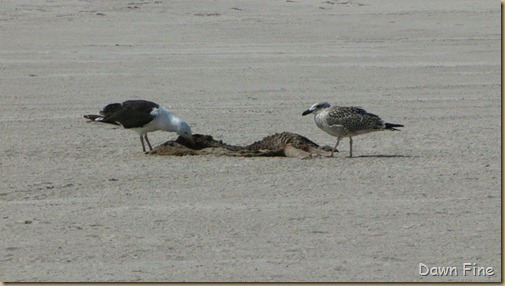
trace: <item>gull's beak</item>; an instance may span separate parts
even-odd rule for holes
[[[313,110],[307,109],[309,110],[305,110],[302,114],[302,116],[304,116],[313,112]]]

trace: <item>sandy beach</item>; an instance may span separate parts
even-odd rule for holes
[[[303,0],[259,1],[193,1],[5,0],[0,3],[0,84],[1,88],[0,201],[0,282],[387,282],[501,282],[501,181],[500,6],[498,1]],[[131,99],[147,99],[164,105],[190,124],[194,133],[207,134],[231,144],[246,145],[277,132],[295,132],[320,144],[333,146],[336,140],[316,127],[312,117],[301,114],[315,102],[326,101],[339,105],[358,105],[390,122],[406,125],[401,132],[377,132],[352,138],[354,158],[348,158],[349,140],[344,138],[335,157],[303,160],[283,157],[253,158],[217,156],[160,156],[143,154],[137,133],[110,126],[86,123],[83,114],[96,113],[106,104]],[[175,133],[158,132],[148,135],[153,146],[177,138]],[[455,267],[446,275],[440,275],[440,267]],[[484,275],[473,267],[494,270]]]

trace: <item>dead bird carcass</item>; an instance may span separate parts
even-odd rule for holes
[[[329,146],[320,146],[304,136],[295,133],[287,132],[283,132],[265,137],[261,140],[246,146],[240,146],[227,144],[222,141],[217,141],[210,135],[195,134],[193,137],[194,144],[192,144],[184,138],[180,136],[175,140],[171,140],[157,146],[147,154],[179,156],[186,155],[205,155],[228,156],[242,156],[246,157],[265,156],[279,156],[299,158],[307,158],[323,156],[324,157],[329,156],[331,149]]]

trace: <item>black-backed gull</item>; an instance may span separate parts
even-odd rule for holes
[[[98,115],[84,115],[84,117],[95,122],[107,123],[121,126],[126,129],[133,130],[139,134],[142,145],[143,151],[146,152],[144,141],[145,140],[150,150],[153,150],[146,133],[160,130],[170,132],[175,132],[182,137],[193,143],[192,132],[190,126],[185,122],[173,115],[171,111],[153,102],[144,100],[129,100],[122,103],[114,103],[106,105]]]
[[[369,113],[360,107],[351,106],[351,107],[332,106],[327,102],[322,102],[320,103],[316,103],[302,113],[302,116],[312,113],[314,114],[314,120],[317,126],[328,134],[337,137],[336,146],[332,149],[331,156],[343,137],[349,137],[350,141],[350,157],[352,157],[352,137],[363,134],[376,131],[388,130],[399,131],[394,127],[405,127],[399,124],[386,123],[377,115]]]

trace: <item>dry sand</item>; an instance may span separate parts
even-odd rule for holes
[[[0,281],[471,281],[501,281],[500,99],[500,9],[498,1],[403,1],[399,0],[261,1],[83,1],[5,0],[0,3],[1,102],[0,261]],[[81,115],[98,111],[104,104],[135,98],[149,99],[166,105],[192,126],[194,133],[210,134],[230,144],[246,145],[273,133],[287,131],[301,134],[320,144],[332,146],[336,140],[318,129],[311,118],[300,116],[312,103],[325,100],[342,105],[359,105],[389,121],[406,125],[402,132],[380,132],[354,138],[354,158],[348,158],[349,141],[345,138],[335,159],[250,158],[199,156],[169,157],[143,155],[137,134],[103,125],[87,124]],[[458,276],[419,276],[419,262],[431,266],[458,267]],[[494,268],[495,276],[464,276],[460,268],[464,262]],[[154,146],[177,136],[160,131],[149,136]]]

